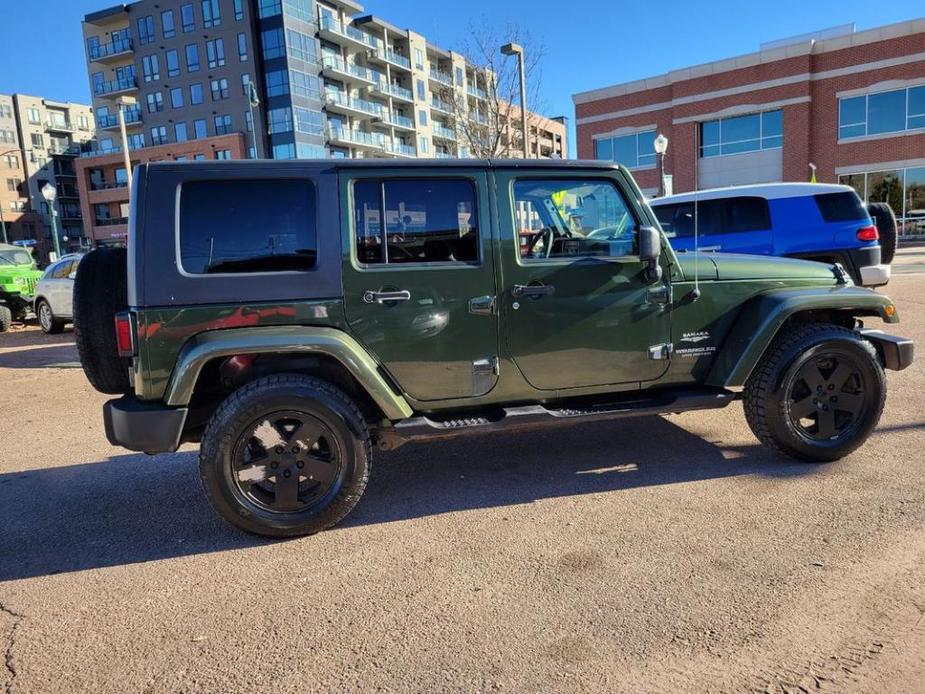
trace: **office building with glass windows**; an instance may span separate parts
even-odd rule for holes
[[[669,138],[664,170],[672,176],[674,192],[750,183],[810,180],[814,169],[817,181],[851,184],[866,201],[888,201],[901,221],[905,235],[925,235],[925,18],[861,31],[847,25],[762,45],[758,52],[574,95],[579,157],[612,160],[628,166],[647,195],[658,191],[658,165],[652,142],[659,131]]]

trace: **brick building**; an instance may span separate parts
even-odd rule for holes
[[[122,245],[126,240],[128,228],[129,192],[127,184],[127,174],[122,153],[118,151],[107,153],[87,153],[76,161],[77,186],[81,192],[80,196],[85,235],[95,245]],[[246,150],[245,137],[241,132],[220,136],[132,150],[130,155],[132,167],[152,161],[216,160],[244,158]]]
[[[758,52],[674,71],[661,75],[575,95],[578,158],[612,159],[628,165],[642,188],[652,195],[658,188],[657,162],[651,144],[659,131],[670,139],[664,168],[673,176],[674,192],[745,183],[809,180],[813,164],[819,182],[841,182],[854,186],[867,201],[888,201],[904,222],[905,233],[925,233],[925,22],[924,18],[862,31],[850,25],[762,45]]]

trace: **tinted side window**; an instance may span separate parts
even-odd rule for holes
[[[310,181],[290,179],[210,180],[183,183],[180,204],[180,253],[183,270],[192,274],[298,271],[312,269],[316,265],[317,247],[314,186]]]
[[[450,179],[439,180],[402,179],[382,181],[357,181],[354,185],[354,220],[358,261],[366,264],[440,262],[474,263],[479,261],[478,225],[475,187],[471,181]]]
[[[766,199],[757,197],[739,197],[726,200],[726,218],[725,233],[734,233],[765,230],[771,229],[769,207]]]
[[[694,233],[694,212],[693,203],[680,203],[672,205],[664,205],[653,207],[654,212],[667,236],[671,238],[679,238],[692,237]]]
[[[867,219],[867,213],[857,194],[851,191],[815,195],[814,198],[824,221],[829,222],[858,221]]]

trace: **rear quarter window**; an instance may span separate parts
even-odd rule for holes
[[[814,199],[825,222],[834,222],[857,221],[865,220],[868,216],[867,212],[857,194],[852,191],[843,191],[845,192],[830,193],[815,195]]]
[[[226,179],[209,181],[191,181],[183,184],[180,192],[179,252],[182,269],[189,274],[262,273],[312,270],[317,263],[317,241],[314,186],[310,181],[299,179]]]

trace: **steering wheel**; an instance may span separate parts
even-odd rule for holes
[[[591,239],[599,239],[614,240],[619,238],[622,234],[621,230],[615,225],[608,225],[610,226],[601,227],[593,230],[586,235],[586,238]]]

